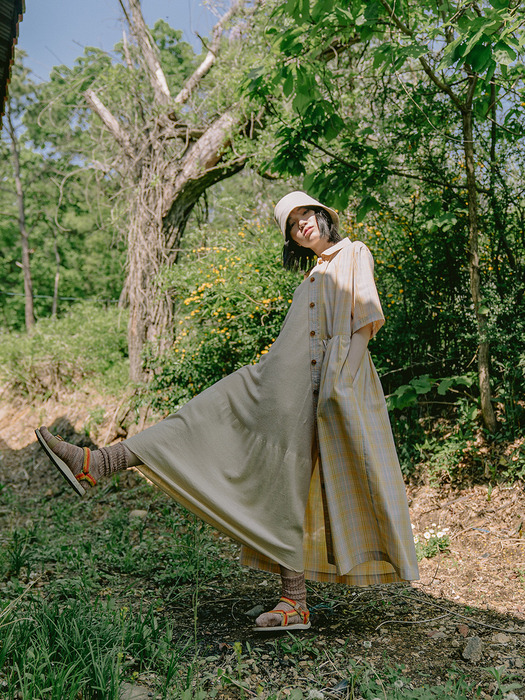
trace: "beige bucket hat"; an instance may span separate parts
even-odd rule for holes
[[[300,191],[295,191],[286,195],[277,202],[274,211],[274,216],[282,232],[284,238],[286,239],[286,222],[291,211],[297,207],[312,206],[319,207],[325,210],[330,216],[335,226],[339,227],[339,216],[335,210],[324,205],[304,192]]]

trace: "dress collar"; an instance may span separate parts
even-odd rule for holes
[[[344,238],[344,239],[338,242],[329,248],[324,251],[318,258],[325,260],[330,260],[343,248],[349,245],[352,245],[352,241],[348,238]]]

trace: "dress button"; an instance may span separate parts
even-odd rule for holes
[[[314,302],[310,302],[309,306],[312,308],[315,307],[315,303]]]
[[[316,359],[312,359],[311,362],[312,365],[316,365],[317,364],[317,360]]]
[[[313,330],[311,331],[310,332],[310,336],[313,336],[311,337],[315,336],[315,331]]]
[[[312,282],[316,281],[315,280],[315,277],[311,277],[310,280]]]

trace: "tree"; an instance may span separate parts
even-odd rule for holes
[[[477,331],[477,359],[481,407],[485,425],[491,433],[497,427],[491,398],[487,289],[482,290],[480,264],[480,196],[495,196],[496,179],[501,180],[501,169],[496,161],[490,162],[492,188],[485,187],[478,163],[483,153],[490,118],[494,145],[498,130],[507,128],[494,118],[519,107],[520,92],[523,88],[523,67],[518,58],[523,42],[521,3],[498,0],[489,3],[390,3],[386,0],[338,2],[291,2],[277,7],[274,24],[268,31],[273,34],[275,51],[285,56],[252,74],[251,93],[271,101],[280,119],[279,147],[269,166],[281,174],[303,172],[306,186],[344,208],[351,196],[356,197],[358,222],[374,209],[388,209],[391,187],[404,180],[434,190],[432,196],[451,188],[459,198],[464,190],[466,198],[467,251],[470,295]],[[451,182],[442,166],[433,167],[429,158],[421,159],[421,143],[415,155],[410,152],[418,138],[410,126],[393,138],[383,130],[385,121],[391,121],[394,106],[404,112],[422,99],[429,112],[420,107],[421,116],[432,125],[431,150],[437,142],[462,144],[465,172],[461,183]],[[384,107],[391,100],[386,112],[374,108],[373,101],[362,89],[363,78]],[[288,111],[278,107],[283,95],[292,99]],[[503,240],[507,238],[500,230],[495,234]],[[459,200],[454,204],[460,220]],[[446,111],[448,120],[437,121]],[[353,44],[354,51],[341,50]]]
[[[6,103],[6,124],[4,128],[10,148],[14,183],[15,187],[17,211],[17,222],[20,236],[21,250],[21,267],[23,275],[24,287],[25,326],[27,331],[31,331],[35,322],[33,299],[33,286],[30,259],[29,233],[26,221],[25,195],[21,169],[21,144],[17,129],[22,114],[24,109],[27,96],[32,90],[32,83],[28,79],[28,71],[21,68],[14,71],[12,87]]]
[[[175,263],[188,218],[196,203],[209,186],[239,171],[247,162],[247,154],[231,148],[233,138],[250,122],[235,95],[227,94],[210,75],[220,51],[229,55],[229,70],[239,71],[240,37],[225,48],[223,34],[234,18],[241,18],[245,25],[250,15],[241,0],[236,1],[214,29],[209,49],[202,61],[196,66],[186,50],[177,75],[166,76],[164,65],[173,66],[173,51],[182,47],[173,32],[160,41],[160,35],[168,29],[160,24],[151,32],[145,24],[138,0],[121,4],[131,31],[132,44],[125,38],[122,45],[123,65],[113,67],[113,78],[104,82],[100,74],[84,92],[85,100],[103,125],[106,148],[102,163],[94,164],[108,174],[117,171],[122,179],[126,200],[127,273],[124,294],[130,308],[129,332],[130,376],[134,382],[143,379],[142,350],[146,340],[155,341],[162,350],[172,319],[172,304],[168,295],[161,292],[155,280],[162,266]],[[119,75],[133,97],[118,103],[111,95],[115,73]],[[171,61],[163,61],[166,52],[172,54]],[[96,125],[92,124],[92,139],[96,138]],[[238,25],[239,33],[247,30]],[[114,143],[108,143],[108,134]]]
[[[114,185],[98,171],[79,165],[79,142],[86,137],[82,123],[76,135],[67,120],[54,119],[48,123],[42,122],[42,98],[58,104],[63,98],[63,86],[56,92],[56,83],[33,83],[24,64],[24,53],[17,53],[10,90],[11,120],[4,119],[3,137],[0,141],[0,211],[0,306],[3,316],[2,327],[19,331],[25,324],[24,320],[30,298],[33,318],[62,314],[76,299],[118,299],[122,286],[122,245],[114,245],[118,235],[111,219],[111,199],[114,195]],[[32,288],[31,295],[27,294],[27,284],[20,272],[24,267]],[[20,236],[20,220],[27,235]]]

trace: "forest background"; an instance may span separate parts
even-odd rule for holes
[[[22,396],[33,404],[84,385],[120,400],[110,437],[117,438],[175,409],[214,382],[270,350],[301,277],[281,269],[281,237],[272,220],[273,204],[290,189],[304,189],[341,212],[341,233],[365,242],[373,253],[386,324],[370,348],[385,390],[403,472],[408,481],[440,487],[520,482],[525,474],[523,435],[525,412],[525,262],[523,5],[515,1],[416,3],[307,0],[234,2],[198,53],[162,20],[147,28],[138,0],[122,4],[129,30],[113,56],[88,47],[71,68],[55,66],[48,81],[35,84],[18,52],[0,141],[0,374],[9,396]]]
[[[371,348],[388,396],[405,474],[435,474],[447,479],[523,477],[523,456],[518,445],[506,462],[489,463],[479,455],[479,440],[516,442],[522,434],[524,371],[523,119],[522,5],[496,0],[481,7],[466,3],[435,9],[433,5],[391,7],[387,2],[345,5],[336,3],[233,4],[201,57],[162,20],[149,33],[136,2],[129,3],[130,40],[116,46],[117,61],[98,49],[87,49],[72,68],[57,66],[46,83],[33,84],[21,56],[17,59],[2,135],[0,208],[2,363],[3,377],[29,396],[54,391],[49,380],[78,381],[78,375],[109,375],[118,391],[128,384],[125,368],[129,356],[131,381],[141,386],[141,402],[165,414],[210,384],[270,349],[299,278],[280,270],[279,236],[270,222],[273,203],[291,187],[302,187],[342,211],[342,234],[364,241],[371,249],[388,324]],[[50,333],[71,339],[70,356],[63,341],[51,340]]]

